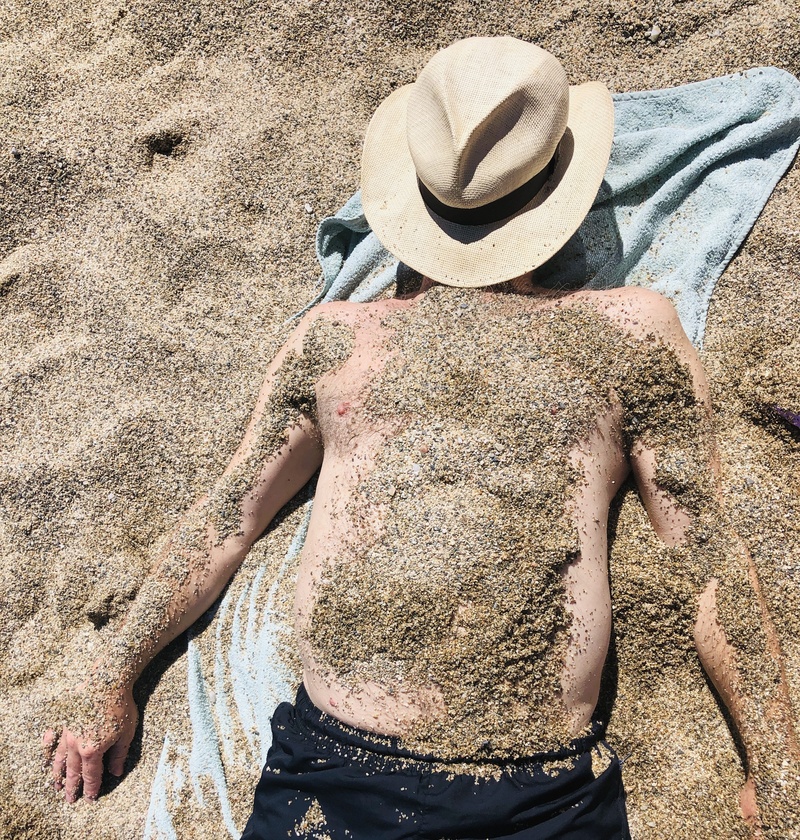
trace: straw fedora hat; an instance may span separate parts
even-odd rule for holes
[[[433,56],[414,82],[395,91],[379,106],[367,129],[362,158],[362,202],[367,220],[382,244],[405,264],[442,284],[466,287],[486,286],[515,278],[541,265],[562,247],[585,219],[600,186],[610,153],[613,134],[613,105],[607,88],[597,81],[570,87],[564,69],[553,55],[534,45],[511,37],[479,38],[460,40]]]

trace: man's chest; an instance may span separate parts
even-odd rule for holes
[[[408,455],[414,461],[416,451],[434,447],[453,459],[476,449],[486,449],[489,465],[528,466],[539,457],[552,458],[558,451],[563,455],[588,433],[609,397],[579,373],[555,360],[499,354],[497,358],[466,359],[455,354],[433,353],[422,359],[398,359],[392,356],[378,364],[353,359],[334,375],[319,382],[316,389],[318,423],[326,451],[342,454],[377,450],[407,436],[415,442]]]

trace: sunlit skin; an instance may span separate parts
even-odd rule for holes
[[[65,790],[66,800],[98,797],[103,771],[103,755],[108,752],[108,770],[120,776],[138,716],[131,691],[136,678],[157,653],[212,605],[253,544],[283,505],[321,468],[310,526],[300,563],[295,603],[295,617],[306,688],[316,707],[353,726],[392,735],[408,734],[419,720],[447,714],[436,685],[401,688],[367,680],[355,690],[318,662],[304,636],[313,608],[317,581],[328,563],[347,561],[353,517],[344,512],[358,497],[354,490],[403,420],[377,427],[362,414],[366,385],[380,373],[382,347],[389,337],[382,319],[391,312],[413,311],[429,288],[429,281],[414,295],[363,304],[339,303],[318,307],[304,318],[268,370],[252,420],[226,474],[247,458],[276,373],[287,352],[301,352],[303,337],[315,318],[329,319],[351,326],[354,338],[353,354],[335,374],[323,376],[317,384],[317,420],[303,415],[287,432],[287,440],[276,456],[268,459],[242,501],[240,531],[220,542],[211,522],[206,523],[207,551],[197,562],[201,570],[175,589],[164,630],[157,638],[144,640],[117,690],[102,689],[91,678],[77,690],[93,698],[99,710],[97,726],[46,734],[56,787]],[[580,540],[580,554],[563,572],[570,629],[559,694],[551,699],[563,709],[571,734],[578,735],[590,721],[599,697],[601,676],[611,633],[611,602],[608,574],[607,527],[610,502],[632,472],[655,531],[669,546],[682,543],[693,521],[655,481],[655,454],[640,443],[627,452],[621,438],[619,416],[613,406],[598,414],[593,431],[568,454],[581,476],[568,503]],[[525,277],[514,284],[516,306],[540,308],[591,307],[638,339],[653,333],[672,349],[691,372],[697,399],[710,411],[704,372],[671,304],[656,293],[634,288],[594,292],[553,293],[535,286]],[[700,598],[695,639],[698,653],[737,725],[743,713],[736,689],[735,657],[717,620],[714,579]],[[750,784],[742,795],[742,812],[754,825],[758,814]],[[381,527],[375,508],[364,511],[364,520]],[[489,302],[494,290],[477,291]],[[777,655],[773,631],[768,633]]]

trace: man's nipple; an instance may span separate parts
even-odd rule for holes
[[[339,416],[343,416],[348,413],[351,407],[350,402],[341,402],[338,406],[336,410]]]

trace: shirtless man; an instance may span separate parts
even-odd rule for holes
[[[694,583],[695,641],[702,661],[732,716],[749,758],[742,810],[757,834],[785,804],[786,767],[797,752],[778,650],[747,555],[721,522],[706,383],[699,362],[669,302],[643,289],[561,292],[538,286],[536,270],[566,242],[589,210],[609,156],[613,120],[609,93],[597,82],[571,89],[557,60],[530,44],[506,38],[463,40],[436,55],[414,84],[393,93],[375,114],[365,141],[362,181],[365,212],[382,243],[426,277],[416,291],[368,304],[330,303],[307,314],[270,366],[244,439],[217,485],[185,515],[133,604],[116,645],[97,664],[81,695],[83,706],[57,741],[52,772],[69,799],[98,796],[106,752],[110,773],[120,776],[137,719],[131,686],[152,657],[208,609],[276,513],[320,470],[313,511],[298,573],[294,620],[304,676],[295,704],[281,704],[273,719],[273,742],[243,838],[311,837],[386,838],[403,837],[628,838],[619,762],[594,717],[612,626],[607,554],[607,512],[618,489],[632,471],[654,528]]]

